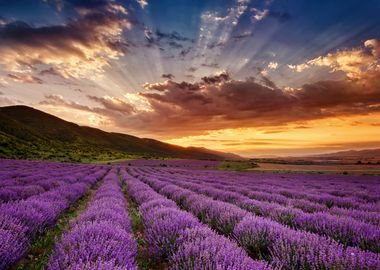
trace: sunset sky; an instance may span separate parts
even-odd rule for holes
[[[274,155],[303,155],[331,152],[348,149],[380,148],[380,0],[374,0],[308,0],[133,0],[127,1],[105,0],[0,0],[0,106],[25,104],[79,124],[93,126],[101,129],[157,139],[185,146],[200,146],[249,156]]]

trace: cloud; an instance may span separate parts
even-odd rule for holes
[[[217,75],[211,76],[206,76],[201,78],[202,81],[206,84],[214,84],[219,83],[230,80],[230,76],[227,72],[223,72]]]
[[[148,1],[146,0],[137,0],[137,1],[143,10],[145,7],[146,6],[148,5]]]
[[[56,70],[52,67],[51,68],[45,69],[40,71],[39,74],[39,75],[44,76],[55,76],[62,77],[61,73]]]
[[[62,95],[50,94],[49,95],[45,95],[45,99],[42,101],[38,103],[41,105],[45,105],[62,106],[68,108],[85,111],[91,111],[93,110],[89,107],[84,105],[78,104],[80,103],[66,101]]]
[[[374,77],[364,84],[360,81],[343,80],[335,81],[322,81],[304,85],[298,89],[288,88],[280,89],[268,77],[262,77],[259,81],[252,78],[241,80],[232,79],[229,74],[224,72],[216,75],[203,77],[199,82],[176,82],[171,80],[155,83],[148,83],[144,85],[145,91],[135,94],[132,99],[125,100],[113,97],[102,97],[88,96],[91,100],[96,102],[100,106],[91,108],[84,106],[82,110],[89,110],[106,118],[116,127],[132,133],[137,132],[141,135],[154,135],[160,137],[169,137],[201,134],[208,130],[216,130],[228,128],[278,126],[284,126],[290,123],[294,123],[305,126],[309,120],[358,115],[363,115],[380,112],[380,76]],[[136,98],[144,107],[144,111],[137,108],[134,102]],[[66,102],[62,105],[77,108],[79,104]]]
[[[340,50],[334,53],[330,53],[325,56],[320,56],[303,63],[296,65],[288,65],[288,67],[298,72],[301,72],[313,66],[324,67],[328,67],[333,72],[340,71],[346,74],[349,79],[359,80],[377,75],[380,70],[380,40],[372,39],[364,42],[363,47],[355,48],[354,49]]]
[[[281,23],[285,22],[291,19],[291,15],[288,12],[284,11],[275,11],[267,9],[260,10],[260,9],[255,8],[251,8],[251,12],[254,14],[251,17],[252,22],[262,21],[263,19],[268,18],[275,19],[279,21]]]
[[[288,67],[293,70],[299,72],[301,72],[307,69],[308,67],[309,69],[309,65],[304,63],[303,64],[295,65],[293,65],[289,64]]]
[[[174,41],[182,41],[193,42],[195,41],[191,39],[182,35],[176,31],[168,32],[170,33],[163,32],[159,30],[156,31],[156,36],[160,39],[166,39]]]
[[[219,69],[220,67],[221,66],[217,63],[216,62],[212,63],[202,63],[201,66],[211,68]]]
[[[31,73],[40,66],[45,65],[52,67],[64,77],[86,77],[103,72],[109,65],[111,59],[116,59],[125,53],[127,44],[122,40],[121,35],[124,29],[129,28],[130,24],[126,17],[126,11],[124,7],[110,0],[88,1],[67,1],[62,1],[62,8],[71,8],[76,15],[62,24],[35,27],[24,22],[15,21],[0,25],[0,62],[9,72]]]
[[[173,74],[169,73],[167,74],[162,74],[162,76],[160,77],[165,78],[171,80],[175,77]]]
[[[144,30],[144,36],[146,40],[147,40],[149,44],[154,44],[154,38],[153,33],[147,26]]]
[[[4,86],[8,84],[8,81],[4,78],[0,77],[0,87],[6,87]]]
[[[23,83],[28,83],[43,84],[43,80],[37,77],[29,75],[24,75],[8,74],[7,77],[16,82]]]
[[[179,56],[183,58],[187,56],[190,52],[192,49],[192,47],[188,47],[188,48],[182,50],[179,54]]]
[[[204,59],[205,53],[209,59],[217,59],[221,54],[223,49],[230,40],[232,35],[245,11],[246,13],[250,1],[235,0],[230,2],[233,5],[226,10],[218,12],[208,11],[204,11],[201,15],[201,21],[199,29],[199,35],[196,46],[195,58]],[[204,49],[208,49],[207,53]]]
[[[152,31],[149,27],[145,27],[144,32],[144,36],[147,41],[148,42],[147,47],[158,46],[161,50],[165,50],[164,46],[168,46],[172,49],[182,49],[182,50],[180,54],[186,54],[191,50],[191,46],[189,49],[183,49],[188,43],[194,43],[194,40],[191,39],[182,35],[176,31],[168,32],[164,32],[158,29],[156,31]],[[188,50],[187,52],[185,51]]]
[[[251,11],[254,13],[251,18],[253,22],[258,21],[260,21],[267,17],[269,13],[269,10],[268,9],[260,10],[256,8],[252,8]]]
[[[119,98],[108,96],[100,97],[92,96],[88,96],[88,98],[102,105],[105,109],[106,110],[124,114],[130,114],[134,111],[134,107],[130,104]]]
[[[276,62],[271,62],[268,64],[268,68],[271,69],[273,69],[274,70],[278,68],[278,63]]]
[[[84,105],[72,101],[68,101],[61,95],[50,94],[52,95],[45,95],[45,99],[39,103],[41,105],[57,107],[61,107],[88,112],[95,114],[101,118],[106,117],[110,119],[116,119],[128,116],[134,111],[134,107],[127,102],[119,98],[115,97],[108,96],[100,97],[92,96],[88,96],[88,98],[96,103],[102,106],[98,107],[97,106],[93,107]]]
[[[272,89],[276,89],[278,88],[275,83],[266,76],[262,74],[261,75],[260,81],[263,82],[261,83],[267,87],[271,88]]]
[[[252,35],[254,34],[250,31],[245,31],[239,34],[233,35],[232,38],[238,40],[244,39],[250,37],[254,36]]]
[[[205,77],[200,82],[192,83],[185,82],[179,83],[168,81],[163,83],[149,84],[144,85],[146,89],[159,91],[159,93],[140,93],[148,101],[153,110],[143,118],[150,123],[149,127],[158,132],[195,133],[203,130],[212,129],[276,125],[282,125],[295,122],[352,115],[367,114],[380,111],[380,76],[364,85],[360,82],[353,82],[349,80],[333,81],[322,81],[311,84],[306,84],[299,89],[286,90],[280,89],[266,77],[261,78],[261,84],[252,79],[242,80],[234,80],[226,76]],[[181,125],[181,131],[175,128]]]
[[[335,67],[353,74],[341,80],[327,80],[306,84],[298,88],[284,87],[278,87],[267,75],[263,73],[264,69],[259,70],[258,78],[236,79],[226,72],[203,77],[198,81],[191,82],[187,81],[177,82],[173,80],[172,74],[163,74],[167,81],[146,83],[142,92],[134,93],[130,98],[104,97],[88,96],[97,105],[90,108],[86,106],[82,110],[89,110],[106,118],[116,127],[131,132],[162,137],[167,137],[202,134],[207,130],[217,130],[229,128],[281,126],[285,126],[291,123],[301,126],[307,126],[308,121],[312,120],[371,114],[380,112],[380,70],[378,66],[379,44],[377,40],[370,40],[365,42],[364,48],[341,51],[321,57],[320,59],[340,59],[332,61],[322,60],[330,63],[334,63]],[[50,102],[61,102],[63,106],[78,107],[78,104],[57,99],[49,98]],[[359,57],[353,63],[349,57],[345,63],[340,57],[348,56],[348,52]],[[278,69],[278,64],[274,62],[268,65],[267,69]],[[360,71],[355,72],[351,69],[357,65],[361,66]]]

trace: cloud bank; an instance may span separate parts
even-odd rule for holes
[[[55,71],[65,78],[72,77],[76,78],[87,77],[95,74],[102,73],[112,59],[116,59],[125,53],[126,45],[121,36],[124,29],[131,26],[126,16],[127,12],[123,6],[110,0],[84,1],[65,0],[57,2],[57,9],[71,8],[77,16],[68,20],[63,24],[37,27],[20,21],[11,21],[0,25],[0,62],[9,72],[30,73],[40,67],[48,66],[53,67]]]
[[[204,77],[197,82],[175,82],[171,76],[163,76],[169,79],[163,82],[147,83],[143,86],[145,90],[133,96],[145,104],[149,109],[140,110],[127,100],[108,97],[109,99],[89,97],[101,107],[90,109],[109,118],[116,126],[131,131],[137,131],[143,134],[153,134],[157,136],[169,137],[201,134],[208,130],[216,130],[229,128],[277,126],[286,125],[291,123],[328,118],[357,115],[363,115],[380,112],[380,94],[379,43],[376,39],[365,42],[364,48],[347,51],[342,51],[318,58],[323,63],[328,63],[341,72],[346,72],[347,78],[342,80],[329,80],[306,84],[297,89],[288,87],[280,88],[266,76],[241,80],[234,79],[226,72]],[[271,63],[272,68],[277,68],[277,64]],[[353,58],[348,57],[351,52]],[[340,59],[347,59],[347,63]],[[354,58],[356,62],[349,62]]]

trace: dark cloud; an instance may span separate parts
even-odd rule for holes
[[[57,76],[62,77],[62,76],[58,71],[51,67],[52,68],[41,70],[39,73],[39,75],[44,76],[48,75],[49,76]]]
[[[183,49],[188,43],[194,43],[194,40],[190,39],[191,38],[186,37],[175,31],[171,32],[163,32],[160,30],[153,31],[147,27],[145,27],[144,32],[145,39],[147,40],[147,47],[151,47],[155,46],[159,48],[161,49],[159,50],[165,51],[165,46],[167,46],[172,49],[182,49],[181,53],[186,51],[188,49]]]
[[[190,52],[192,48],[193,47],[189,47],[187,48],[182,50],[179,54],[180,57],[183,58],[187,56]]]
[[[64,99],[61,95],[49,94],[50,95],[45,95],[45,99],[42,101],[38,103],[41,105],[46,105],[63,106],[67,108],[70,108],[85,111],[91,111],[93,110],[89,107],[75,102],[71,102],[64,100]]]
[[[247,127],[277,127],[272,130],[277,132],[291,123],[301,128],[307,125],[307,121],[311,120],[358,115],[363,115],[380,112],[380,72],[378,68],[378,62],[380,55],[380,47],[377,40],[366,41],[366,47],[372,49],[366,54],[355,51],[345,52],[340,51],[338,55],[328,54],[329,59],[349,59],[348,63],[340,62],[339,70],[351,72],[354,66],[357,71],[355,75],[341,80],[327,80],[306,84],[297,89],[286,87],[282,89],[275,84],[271,79],[263,75],[262,70],[258,69],[258,78],[248,78],[244,80],[233,79],[227,72],[202,78],[196,82],[183,81],[177,82],[171,79],[161,82],[144,84],[144,91],[134,95],[132,100],[137,103],[132,104],[123,99],[112,97],[102,97],[88,96],[92,101],[100,106],[93,108],[84,107],[83,109],[99,114],[107,118],[118,128],[123,128],[127,131],[137,131],[141,134],[169,137],[200,134],[208,130],[228,129]],[[61,102],[61,106],[78,107],[78,104],[50,98],[50,102]],[[352,65],[351,61],[355,61],[356,65]],[[356,69],[358,64],[361,69]],[[144,109],[138,106],[142,104]],[[322,59],[316,58],[324,63]]]
[[[214,68],[216,69],[220,68],[219,64],[217,63],[202,63],[201,66],[210,68]]]
[[[223,47],[225,44],[225,42],[213,42],[207,45],[208,50],[209,49],[211,49],[211,50],[219,47]]]
[[[160,77],[165,78],[171,80],[175,77],[173,74],[169,73],[167,74],[162,74],[162,76]]]
[[[147,42],[148,42],[146,46],[151,47],[155,46],[159,48],[161,49],[159,50],[165,51],[166,46],[172,49],[182,49],[180,53],[180,57],[183,53],[183,57],[187,54],[189,49],[184,49],[187,44],[190,43],[194,43],[194,40],[191,39],[187,37],[183,36],[179,33],[175,31],[167,33],[160,30],[153,31],[147,27],[145,27],[144,31],[144,35]]]
[[[276,84],[266,76],[262,75],[261,76],[261,81],[263,84],[264,85],[270,88],[275,89],[277,88]]]
[[[182,41],[189,42],[193,43],[194,41],[194,40],[184,36],[179,33],[175,31],[168,33],[163,32],[159,30],[157,30],[156,33],[156,35],[159,40],[163,39],[167,39],[168,40],[180,42]]]
[[[44,81],[41,79],[37,77],[29,75],[21,75],[11,74],[7,74],[8,78],[9,78],[16,82],[24,83],[28,83],[43,84]]]
[[[149,45],[154,44],[155,44],[155,39],[153,33],[149,28],[145,28],[144,31],[144,36],[147,41]]]
[[[243,81],[233,80],[227,75],[205,77],[198,83],[181,82],[183,83],[170,82],[144,85],[147,90],[158,90],[160,93],[140,93],[151,105],[153,111],[143,113],[130,120],[139,128],[143,128],[138,122],[144,120],[150,123],[149,128],[158,133],[167,134],[177,133],[181,135],[192,134],[205,130],[226,128],[279,125],[284,125],[293,122],[305,121],[339,116],[365,114],[380,111],[380,76],[373,77],[371,81],[357,82],[347,80],[337,81],[322,81],[311,84],[307,84],[297,90],[283,90],[272,85],[268,86],[251,78]],[[178,130],[178,125],[182,127]]]
[[[90,96],[89,94],[88,98],[104,106],[105,110],[116,112],[124,114],[130,114],[134,111],[134,107],[130,104],[119,98],[111,97],[105,96],[107,97],[102,97]]]
[[[192,67],[188,68],[189,73],[190,72],[194,72],[197,71],[197,68],[195,67]]]
[[[199,82],[177,82],[170,80],[160,83],[148,83],[143,86],[147,91],[136,94],[136,98],[148,106],[148,110],[141,110],[124,100],[117,98],[88,96],[91,100],[100,105],[94,108],[83,107],[83,109],[91,111],[109,119],[115,126],[131,132],[137,131],[141,134],[154,134],[161,137],[169,137],[201,134],[206,130],[215,130],[227,128],[258,127],[277,126],[271,132],[279,132],[289,124],[294,123],[300,128],[305,128],[307,121],[311,120],[354,115],[363,115],[375,112],[380,112],[380,75],[377,71],[372,77],[357,81],[348,80],[330,81],[321,81],[304,85],[298,89],[280,89],[274,85],[250,78],[243,80],[234,80],[226,73],[204,77]],[[78,104],[51,99],[56,103],[61,102],[62,106],[78,108]]]
[[[175,41],[169,41],[167,44],[171,47],[175,49],[182,49],[183,47],[183,45]]]
[[[69,108],[84,111],[93,113],[107,117],[111,119],[117,119],[122,118],[128,116],[133,113],[134,109],[130,104],[119,98],[112,97],[106,96],[104,97],[88,96],[89,99],[102,106],[100,107],[92,107],[80,104],[76,102],[70,101],[65,100],[61,95],[53,95],[46,95],[44,100],[39,103],[41,105],[45,105],[52,106]]]
[[[222,82],[230,80],[230,75],[226,72],[224,72],[218,75],[210,76],[208,76],[202,77],[201,80],[206,84],[213,84]]]
[[[245,32],[238,34],[233,35],[232,38],[232,39],[239,40],[251,37],[253,36],[253,33],[250,31],[245,31]]]
[[[96,1],[62,1],[62,7],[72,6],[75,11],[76,17],[68,19],[65,23],[58,25],[52,25],[36,27],[23,22],[15,21],[0,25],[0,64],[4,65],[6,69],[13,72],[17,71],[21,68],[26,68],[30,69],[42,64],[52,67],[64,77],[84,77],[87,73],[101,72],[108,65],[111,58],[116,58],[126,52],[128,44],[121,40],[121,32],[130,25],[126,17],[126,10],[120,5],[110,0],[106,1],[94,0]]]

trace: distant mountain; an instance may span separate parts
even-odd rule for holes
[[[342,151],[331,153],[318,155],[318,157],[328,157],[347,158],[361,158],[365,159],[378,158],[380,157],[380,149],[366,149],[364,150],[352,150]]]
[[[380,159],[380,150],[378,147],[377,149],[373,149],[355,150],[341,151],[332,153],[324,154],[316,156],[316,157],[325,158],[347,160],[355,160],[360,161],[358,160],[365,161],[379,161]]]
[[[144,138],[140,138],[126,134],[107,132],[98,129],[75,124],[27,106],[14,106],[0,107],[0,157],[5,158],[46,159],[68,161],[82,161],[109,160],[129,158],[166,158],[218,159],[219,160],[241,157],[231,154],[218,152],[207,149],[192,147],[186,148],[161,142],[153,139]]]

